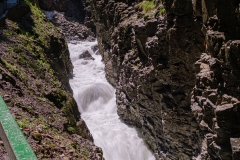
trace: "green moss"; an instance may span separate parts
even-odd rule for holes
[[[47,101],[46,100],[46,98],[38,97],[39,100],[43,102]]]
[[[22,73],[16,65],[11,64],[4,59],[2,58],[0,58],[0,63],[4,64],[9,71],[14,75],[20,79],[20,80],[25,81],[27,80],[26,75],[25,77],[24,73]]]
[[[10,37],[14,34],[12,32],[8,30],[4,30],[3,32],[5,36],[6,34],[6,37]]]
[[[62,110],[64,114],[67,118],[66,126],[67,125],[73,127],[76,125],[76,118],[75,120],[73,109],[74,105],[73,101],[75,101],[71,98],[69,98],[63,107]]]
[[[143,18],[151,18],[155,17],[155,14],[156,16],[158,12],[158,15],[163,16],[166,12],[166,11],[163,5],[162,1],[161,1],[157,4],[154,3],[154,0],[146,0],[142,1],[140,4],[139,2],[139,6],[142,10],[144,14],[143,16],[142,14]]]
[[[28,112],[31,111],[33,111],[33,107],[31,106],[25,106],[26,110],[28,110]]]
[[[73,133],[75,129],[73,127],[69,126],[68,128],[67,126],[67,130],[72,133]]]
[[[166,12],[165,8],[161,8],[159,12],[160,16],[163,16]]]
[[[20,128],[25,128],[23,129],[28,128],[29,128],[30,125],[28,119],[20,119],[22,120],[17,120],[17,122]]]
[[[144,1],[139,4],[139,5],[142,9],[144,12],[145,13],[147,13],[156,8],[156,5],[155,5],[153,0],[144,0]]]
[[[84,147],[84,152],[87,157],[89,155],[89,151],[85,148]]]

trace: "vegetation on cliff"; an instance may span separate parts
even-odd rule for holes
[[[10,20],[6,20],[6,25],[0,29],[0,94],[5,100],[17,122],[23,131],[34,151],[39,159],[46,158],[44,159],[60,158],[83,159],[94,158],[98,153],[101,158],[101,151],[97,148],[93,149],[92,138],[85,124],[81,119],[75,102],[72,95],[68,80],[72,75],[72,65],[70,61],[67,45],[60,29],[56,27],[48,21],[46,17],[40,9],[30,1],[26,0],[25,3],[30,7],[31,12],[26,15],[16,22]]]
[[[142,9],[144,13],[148,13],[155,10],[155,12],[158,11],[158,12],[161,16],[165,14],[165,12],[166,12],[164,7],[162,3],[162,1],[161,1],[156,4],[157,3],[153,0],[145,0],[139,3],[139,7]],[[151,14],[151,17],[153,17],[153,14]]]

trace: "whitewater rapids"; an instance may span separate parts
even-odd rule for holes
[[[120,121],[117,111],[115,94],[115,90],[107,81],[105,77],[104,66],[101,56],[93,52],[94,51],[90,48],[98,43],[95,40],[95,42],[69,42],[68,45],[70,53],[70,57],[74,67],[73,71],[74,75],[73,79],[70,80],[70,84],[82,118],[86,123],[94,139],[95,145],[101,147],[103,151],[103,155],[106,160],[155,160],[154,156],[145,145],[142,139],[138,135],[136,129],[128,126]],[[92,56],[96,60],[89,60],[79,59],[79,55],[85,51],[88,51]]]

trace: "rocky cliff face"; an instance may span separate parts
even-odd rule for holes
[[[239,31],[240,23],[240,12],[239,7],[240,1],[223,1],[219,2],[213,1],[195,1],[195,13],[197,16],[201,15],[203,19],[202,31],[205,36],[205,53],[202,53],[201,58],[195,63],[196,79],[196,84],[192,92],[191,107],[196,118],[205,137],[205,141],[207,148],[206,152],[216,159],[239,159],[240,157],[239,151],[240,125],[240,87],[240,63],[239,59],[240,55],[240,41],[239,43],[240,36]]]
[[[92,16],[96,26],[100,52],[106,65],[106,76],[110,83],[116,87],[118,113],[125,122],[140,128],[145,141],[158,157],[169,159],[193,159],[197,157],[204,159],[232,159],[236,156],[239,133],[239,111],[238,107],[239,93],[239,40],[239,14],[239,1],[230,1],[180,0],[146,1],[132,0],[106,1],[88,0]]]

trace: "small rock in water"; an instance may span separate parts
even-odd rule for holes
[[[76,44],[79,43],[75,40],[71,40],[70,43],[72,44]]]
[[[91,48],[95,53],[98,49],[98,45],[96,44],[97,45],[93,45]]]
[[[96,60],[92,57],[86,57],[88,58],[84,58],[84,60]]]
[[[94,60],[94,58],[92,56],[88,51],[84,51],[83,53],[79,55],[79,59],[90,60]]]
[[[85,65],[89,63],[86,61],[81,62],[82,65]]]

